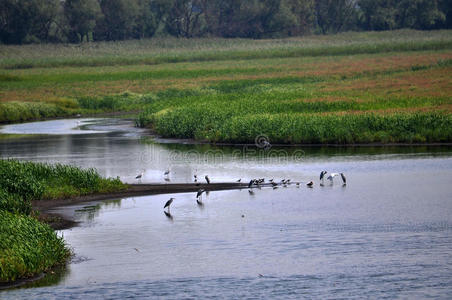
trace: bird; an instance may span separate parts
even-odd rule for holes
[[[205,177],[205,179],[208,185],[209,183],[210,185],[210,180],[207,174]]]
[[[250,188],[253,184],[254,183],[254,179],[250,180],[250,181],[248,185],[248,188]]]
[[[300,182],[297,182],[296,185],[298,188],[300,186]]]
[[[164,172],[164,176],[168,176],[170,174],[170,170],[168,169]]]
[[[198,178],[197,177],[196,173],[194,176],[194,182],[196,183]]]
[[[238,183],[240,183],[241,182],[241,178],[236,181]]]
[[[142,172],[135,177],[135,179],[141,179],[143,176],[145,171],[143,170]]]
[[[311,187],[315,184],[313,183],[315,182],[311,181],[308,183],[307,184],[308,187]]]
[[[327,171],[321,171],[320,176],[320,178],[318,179],[323,180],[324,177],[327,173]]]
[[[337,173],[332,173],[327,177],[328,181],[329,179],[332,184],[333,182],[334,177],[339,176],[339,174]]]
[[[174,199],[175,198],[171,198],[165,203],[164,208],[164,210],[167,206],[168,208],[168,214],[170,210],[170,205],[171,205]]]
[[[198,198],[203,195],[201,194],[205,192],[205,190],[203,189],[199,189],[197,193],[196,198]]]
[[[274,181],[273,177],[272,179],[269,180],[270,183],[273,183]]]
[[[346,178],[344,174],[342,173],[340,173],[341,177],[343,181],[343,185],[346,185]]]

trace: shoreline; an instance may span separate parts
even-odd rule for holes
[[[128,184],[127,189],[115,192],[107,193],[85,195],[63,199],[47,200],[42,200],[32,201],[32,206],[33,210],[38,212],[38,219],[47,224],[56,230],[70,229],[79,223],[67,216],[61,214],[50,212],[53,208],[68,206],[83,203],[119,198],[127,198],[137,196],[142,196],[164,194],[196,192],[200,189],[204,189],[207,191],[216,191],[248,188],[248,183],[226,182],[214,183],[209,184],[203,183],[160,183],[138,184]],[[271,186],[270,184],[261,184],[262,187]]]

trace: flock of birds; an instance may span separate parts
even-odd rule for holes
[[[248,191],[250,195],[254,195],[253,187],[257,187],[260,188],[263,183],[274,188],[272,189],[276,189],[280,186],[286,187],[291,184],[295,184],[298,188],[301,184],[301,182],[292,182],[291,179],[282,179],[279,183],[272,179],[268,180],[266,183],[265,178],[260,178],[258,179],[251,179],[248,184]],[[321,186],[324,186],[324,182],[325,178],[330,181],[331,186],[334,182],[334,178],[340,176],[344,187],[346,184],[346,178],[344,173],[329,173],[326,171],[321,171],[319,178]],[[173,202],[176,199],[172,197],[164,204],[164,214],[172,220],[172,216],[170,213],[170,207]],[[196,194],[196,200],[197,204],[201,207],[204,205],[202,201],[202,196],[204,192],[206,195],[210,192],[204,189],[199,189]],[[305,185],[310,188],[313,188],[314,184],[314,181],[310,181]],[[204,178],[207,184],[210,184],[211,181],[207,174]],[[200,185],[198,181],[198,177],[195,173],[194,178],[194,182]],[[169,175],[170,171],[168,170],[163,173],[166,178]],[[143,175],[143,171],[142,173],[136,176],[136,179],[141,179]],[[240,183],[242,179],[239,179],[235,182]],[[168,211],[165,211],[166,207]]]

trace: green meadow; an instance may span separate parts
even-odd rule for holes
[[[263,40],[231,39],[176,39],[168,38],[132,41],[88,43],[79,45],[50,45],[0,46],[0,122],[18,122],[66,116],[112,112],[131,112],[136,114],[136,123],[166,137],[189,138],[211,142],[242,143],[253,143],[256,136],[265,135],[274,143],[295,144],[312,143],[319,144],[452,142],[451,116],[452,92],[452,30],[428,31],[399,30],[390,32],[343,33],[336,35]]]

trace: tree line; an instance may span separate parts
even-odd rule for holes
[[[452,28],[452,0],[0,0],[0,43],[15,44],[39,42],[65,42],[78,43],[86,41],[103,41],[150,38],[156,35],[161,36],[166,35],[187,38],[197,37],[254,38],[263,38],[297,36],[307,34],[327,34],[353,30],[390,30],[402,28],[410,28],[424,30],[446,28]]]

